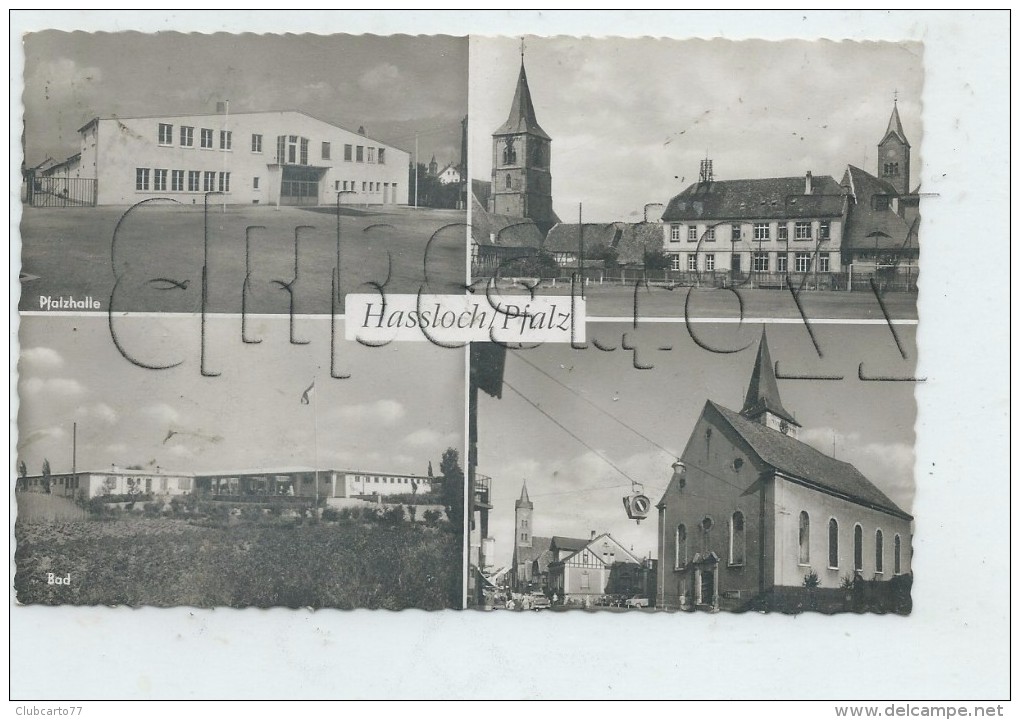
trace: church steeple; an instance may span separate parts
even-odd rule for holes
[[[515,509],[525,508],[530,510],[534,507],[529,498],[525,481],[522,485],[521,497],[515,502]]]
[[[878,145],[878,177],[890,183],[900,195],[909,195],[910,167],[910,145],[904,133],[898,110],[898,101],[894,98],[894,106],[887,127],[886,131]]]
[[[767,331],[763,328],[757,355],[741,413],[745,417],[787,434],[795,435],[795,428],[801,427],[792,414],[783,407],[767,341]]]
[[[523,56],[513,100],[508,118],[493,134],[498,135],[529,133],[537,137],[547,140],[552,140],[539,125],[532,100],[524,64]]]
[[[558,221],[552,207],[550,162],[551,156],[551,139],[538,122],[525,68],[522,51],[521,65],[513,98],[507,120],[492,133],[492,179],[489,208],[491,213],[518,218],[528,218],[547,228]]]

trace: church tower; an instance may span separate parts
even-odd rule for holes
[[[762,334],[754,367],[745,398],[744,404],[740,414],[748,419],[759,423],[795,438],[800,425],[791,413],[784,408],[781,401],[774,369],[767,342],[766,333],[764,327]]]
[[[529,498],[525,481],[522,487],[521,497],[515,502],[515,547],[522,548],[532,548],[532,516],[534,507]]]
[[[882,139],[878,145],[878,177],[890,183],[902,197],[909,194],[910,170],[910,145],[905,136],[898,111],[897,101],[894,99],[894,105],[887,129]]]
[[[495,214],[531,219],[538,223],[551,225],[557,221],[552,206],[550,161],[551,139],[538,123],[527,80],[522,51],[521,66],[513,100],[508,118],[492,135],[492,179],[489,211]]]

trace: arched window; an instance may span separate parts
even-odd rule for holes
[[[901,540],[898,534],[894,538],[894,574],[899,575],[901,572]]]
[[[743,565],[745,558],[745,540],[744,517],[740,511],[737,511],[732,514],[730,525],[730,564],[735,565]]]
[[[839,567],[838,531],[838,522],[834,519],[830,519],[828,531],[828,555],[829,567],[834,569]]]
[[[687,564],[687,535],[686,526],[681,523],[676,527],[675,544],[675,554],[676,558],[675,565],[677,569]]]
[[[505,176],[505,189],[509,190],[513,187],[512,186],[511,176],[508,172]]]
[[[854,528],[854,571],[863,571],[863,533],[861,525],[857,524]]]
[[[875,569],[877,574],[883,573],[884,568],[883,557],[884,549],[883,534],[881,529],[876,530],[875,548]]]
[[[514,147],[514,143],[513,138],[507,138],[502,155],[503,165],[511,165],[516,164],[516,151]]]
[[[801,511],[799,518],[799,562],[806,565],[810,563],[810,519],[807,511]]]

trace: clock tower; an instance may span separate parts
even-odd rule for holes
[[[910,170],[910,145],[905,136],[900,119],[896,99],[894,105],[887,129],[882,139],[878,145],[878,177],[890,183],[902,197],[909,194]]]
[[[743,406],[740,414],[750,420],[754,421],[795,438],[800,427],[794,416],[783,407],[779,393],[776,377],[767,342],[767,336],[764,327],[762,334],[754,367]]]
[[[521,66],[513,100],[508,118],[492,135],[492,180],[489,211],[495,214],[534,220],[537,224],[550,226],[558,221],[552,209],[550,160],[551,150],[551,138],[538,123],[529,87],[522,54]]]

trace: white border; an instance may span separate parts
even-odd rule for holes
[[[925,42],[923,184],[940,197],[923,205],[925,244],[920,309],[918,374],[929,379],[919,390],[914,610],[910,617],[699,615],[695,616],[473,613],[191,610],[13,607],[11,630],[11,693],[16,698],[386,697],[785,698],[989,699],[1009,696],[1009,520],[1007,298],[1011,241],[1008,223],[1009,16],[977,13],[712,11],[696,13],[426,12],[159,13],[127,11],[103,14],[66,10],[43,14],[16,13],[12,19],[11,148],[18,153],[20,133],[19,79],[23,76],[17,34],[33,27],[280,32],[301,30],[471,34],[584,34],[761,37],[911,39]],[[11,308],[16,307],[18,289],[12,267]],[[19,158],[13,156],[10,177],[16,180]],[[12,368],[18,351],[12,334]]]

